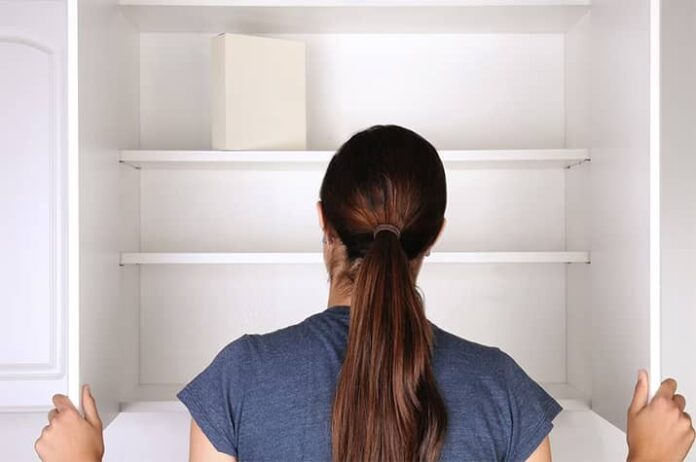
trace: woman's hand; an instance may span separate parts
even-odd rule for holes
[[[677,382],[673,379],[666,379],[650,402],[648,402],[648,377],[646,371],[641,370],[639,376],[633,399],[628,411],[627,430],[627,438],[629,449],[628,462],[646,462],[653,461],[676,462],[681,461],[685,458],[693,443],[695,435],[690,416],[684,410],[686,402],[682,395],[676,394]]]
[[[76,408],[67,396],[59,394],[53,396],[53,401],[55,408],[50,411],[48,415],[49,424],[44,427],[39,438],[35,444],[35,450],[43,462],[101,462],[104,451],[101,420],[98,414],[96,404],[86,384],[82,389],[82,404],[84,415]]]

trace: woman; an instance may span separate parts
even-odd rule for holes
[[[245,334],[222,349],[213,362],[177,395],[191,412],[191,461],[274,460],[395,461],[467,460],[472,461],[551,461],[548,433],[561,406],[525,373],[511,357],[497,348],[479,345],[452,334],[427,320],[416,282],[419,268],[445,226],[446,191],[445,170],[434,146],[413,131],[394,125],[377,125],[356,134],[342,145],[330,162],[322,184],[317,209],[324,236],[324,257],[330,281],[328,308],[294,325],[263,335]],[[98,416],[90,395],[85,394],[85,418],[77,425],[62,425],[64,440],[79,439],[72,447],[89,448],[83,459],[99,461],[101,436]],[[37,450],[47,461],[60,459],[60,440],[55,431],[37,441]],[[46,433],[63,412],[80,415],[60,396]],[[668,400],[683,411],[682,399],[667,391]]]

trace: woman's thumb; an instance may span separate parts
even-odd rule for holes
[[[638,379],[635,388],[633,398],[629,408],[629,414],[634,414],[638,412],[646,406],[648,402],[648,377],[647,372],[644,368],[639,370]]]
[[[82,405],[84,417],[91,425],[97,428],[101,429],[102,423],[98,413],[96,403],[92,395],[90,390],[89,385],[85,384],[82,389]]]

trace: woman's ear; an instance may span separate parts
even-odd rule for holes
[[[434,243],[438,241],[443,232],[444,229],[446,225],[446,219],[447,218],[443,217],[443,221],[437,236],[435,241],[434,242]]]
[[[316,205],[318,216],[319,223],[321,230],[324,230],[325,224],[324,226],[324,221],[322,205],[321,201],[317,201]]]
[[[429,256],[432,247],[437,243],[439,239],[442,234],[446,224],[446,218],[443,217],[443,221],[439,231],[435,239],[431,245],[431,246],[427,248],[425,253]]]

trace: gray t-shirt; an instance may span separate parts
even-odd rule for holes
[[[336,305],[308,317],[300,323],[265,334],[245,334],[223,348],[209,366],[180,391],[177,396],[185,405],[199,426],[218,451],[235,456],[241,461],[331,461],[331,439],[330,428],[332,401],[347,342],[349,307]],[[431,322],[434,344],[433,371],[448,413],[448,427],[440,461],[525,461],[552,428],[552,421],[562,407],[524,372],[512,358],[499,349],[471,342],[439,328]]]

